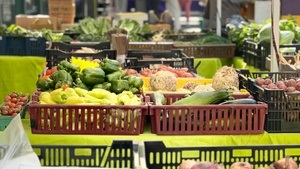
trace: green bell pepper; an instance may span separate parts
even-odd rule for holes
[[[93,89],[97,88],[104,89],[110,91],[111,87],[111,83],[107,82],[105,82],[101,84],[96,84],[93,88]]]
[[[108,82],[109,82],[120,79],[124,77],[126,73],[124,70],[121,70],[114,72],[107,75],[106,76]]]
[[[139,89],[142,88],[144,83],[142,78],[138,77],[134,75],[130,75],[127,80],[128,80],[129,85],[131,86]]]
[[[127,91],[129,90],[129,86],[128,81],[124,80],[115,80],[111,82],[111,92],[113,92],[117,94],[124,92],[122,91]]]
[[[105,72],[100,68],[86,68],[84,69],[83,69],[81,73],[80,78],[84,84],[86,84],[88,86],[93,86],[97,84],[99,84],[105,82]]]
[[[141,93],[139,88],[133,87],[131,86],[129,90],[130,91],[134,94],[140,94]]]
[[[54,89],[54,84],[53,80],[48,77],[39,77],[36,83],[36,87],[42,91],[45,91]]]
[[[89,90],[88,86],[82,82],[83,81],[79,78],[76,78],[75,81],[75,85],[73,86],[78,87],[84,89]]]
[[[121,67],[111,63],[107,62],[101,62],[100,64],[100,68],[107,74],[109,74],[115,72],[122,69],[121,68]]]
[[[102,63],[106,63],[119,67],[121,67],[120,61],[119,63],[117,60],[113,60],[108,58],[104,58],[102,61]]]
[[[65,70],[75,79],[77,78],[77,74],[75,73],[80,72],[80,67],[65,60],[61,60],[63,61],[60,61],[57,67],[58,70]]]
[[[80,71],[80,67],[65,60],[61,60],[63,61],[60,61],[57,67],[58,70],[65,70],[70,73],[73,72],[78,72]]]
[[[59,88],[63,85],[69,85],[67,86],[72,87],[73,85],[73,79],[71,75],[65,70],[58,70],[49,77],[54,81],[55,87],[55,88]]]

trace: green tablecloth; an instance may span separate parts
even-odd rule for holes
[[[71,145],[111,145],[113,140],[126,140],[149,141],[156,140],[163,141],[165,145],[171,147],[192,146],[227,146],[250,145],[262,145],[285,144],[300,144],[300,133],[283,133],[279,134],[269,133],[265,132],[261,134],[230,135],[160,135],[152,134],[150,130],[150,125],[146,126],[143,134],[137,135],[79,135],[57,134],[31,134],[30,121],[27,113],[27,118],[22,120],[25,130],[30,141],[34,145],[43,144],[47,145],[52,144],[56,145],[60,144]]]
[[[10,56],[0,56],[0,98],[2,101],[5,96],[13,91],[24,92],[29,93],[29,94],[33,93],[36,87],[35,83],[36,83],[39,74],[42,72],[44,63],[45,63],[45,58],[43,57],[38,57]]]
[[[221,58],[223,59],[217,58],[195,58],[194,62],[194,66],[196,66],[200,61],[201,63],[197,69],[197,74],[206,78],[212,78],[218,69],[225,65],[230,66],[232,66],[236,68],[249,68],[245,62],[244,63],[243,58],[239,57],[236,57],[232,58]]]

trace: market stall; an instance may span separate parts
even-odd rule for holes
[[[266,167],[281,159],[290,160],[285,156],[290,156],[293,161],[298,162],[300,157],[299,148],[300,139],[299,134],[300,119],[298,71],[294,70],[288,73],[278,72],[268,72],[263,61],[273,53],[269,47],[273,40],[268,33],[273,32],[273,25],[266,25],[243,23],[237,27],[233,25],[228,26],[227,39],[213,34],[175,32],[161,28],[159,24],[149,25],[143,21],[124,18],[114,22],[116,27],[111,27],[110,19],[102,19],[85,18],[68,30],[63,32],[46,29],[37,31],[25,29],[21,26],[13,25],[3,29],[0,50],[0,72],[1,78],[0,89],[0,100],[4,100],[0,110],[0,117],[9,117],[14,120],[16,115],[21,114],[21,124],[30,143],[43,166],[67,166],[150,169],[163,168],[178,168],[180,164],[186,160],[205,161],[220,163],[227,169],[235,162],[248,162],[253,164],[253,168]],[[284,33],[283,41],[294,42],[298,36],[293,19],[281,22]],[[70,17],[62,18],[66,21],[74,18],[74,6],[69,4]],[[0,146],[0,169],[2,158],[8,148]],[[57,14],[54,9],[61,7],[54,5],[50,7],[52,15]],[[235,56],[236,53],[243,53],[243,56]],[[128,15],[119,14],[120,18]],[[9,127],[9,122],[2,129]]]

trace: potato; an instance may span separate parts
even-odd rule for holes
[[[267,88],[270,89],[278,89],[278,87],[273,83],[271,83],[267,85]]]
[[[286,92],[295,92],[296,91],[295,87],[287,87]]]
[[[257,85],[262,86],[263,85],[265,80],[263,78],[259,77],[255,79],[256,84],[259,84]]]
[[[265,79],[263,84],[266,85],[270,85],[268,84],[272,83],[272,80],[268,78]]]
[[[284,81],[278,81],[275,83],[278,88],[279,88],[279,86],[285,85]]]
[[[185,160],[183,161],[182,161],[179,167],[179,169],[190,169],[195,165],[198,163],[194,160]]]
[[[295,88],[297,84],[295,79],[292,79],[288,80],[288,81],[286,86],[289,87],[294,87]]]
[[[296,85],[295,89],[299,91],[300,91],[300,83],[299,81]]]
[[[289,81],[290,80],[284,80],[284,84],[287,86]]]
[[[230,167],[230,169],[252,169],[253,168],[251,164],[247,162],[234,162]]]
[[[193,165],[191,169],[219,169],[221,168],[217,165],[219,164],[215,164],[211,162],[200,162],[196,163],[195,165]]]
[[[286,85],[284,84],[276,86],[278,87],[278,88],[283,90],[284,91],[288,90],[287,89]]]
[[[298,165],[297,162],[295,162],[292,158],[288,157],[286,157],[281,159],[277,161],[276,161],[270,165],[271,168],[280,169],[298,169]]]

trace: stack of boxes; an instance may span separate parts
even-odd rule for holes
[[[58,22],[58,25],[60,25],[59,29],[61,29],[62,26],[66,24],[74,24],[74,19],[76,15],[76,9],[75,0],[48,0],[48,12],[50,17],[56,17]]]

